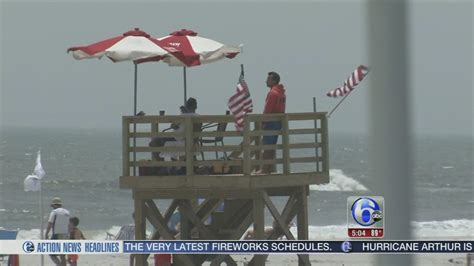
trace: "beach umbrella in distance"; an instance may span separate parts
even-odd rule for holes
[[[137,115],[137,79],[138,71],[137,64],[141,62],[140,59],[149,58],[156,61],[161,59],[169,53],[161,48],[157,40],[153,38],[147,33],[137,28],[134,29],[115,37],[84,46],[71,47],[67,51],[71,53],[74,58],[78,60],[84,59],[99,58],[106,56],[114,62],[133,61],[135,69],[134,76],[134,115]]]
[[[184,29],[170,33],[170,35],[157,39],[161,47],[172,55],[161,58],[163,62],[167,63],[170,66],[179,66],[183,67],[184,88],[184,103],[187,97],[186,68],[215,62],[225,58],[233,58],[241,52],[241,46],[229,46],[216,41],[198,36],[198,34],[191,30]],[[154,58],[146,58],[148,59],[138,60],[141,62],[154,60]]]

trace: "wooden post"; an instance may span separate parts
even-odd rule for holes
[[[250,123],[249,118],[247,115],[244,119],[244,126],[243,147],[243,174],[246,175],[250,175],[251,171],[251,164],[250,139]]]
[[[261,157],[262,151],[261,149],[255,151],[255,160],[261,160],[262,156]],[[254,123],[254,127],[256,131],[260,131],[261,129],[261,121],[255,121]],[[259,146],[262,144],[262,140],[260,136],[255,136],[255,146]],[[262,169],[263,165],[261,162],[259,165],[255,166],[255,170],[259,170]]]
[[[316,97],[313,97],[313,111],[316,115],[317,108],[316,107]],[[316,172],[320,172],[320,165],[319,161],[316,161]],[[316,145],[317,144],[319,143],[318,138],[318,133],[316,132],[314,136],[315,140]],[[315,155],[318,159],[319,155],[319,147],[316,147],[315,150]],[[317,129],[318,127],[318,122],[317,124],[318,119],[314,119],[314,128]]]
[[[298,203],[297,220],[297,230],[298,240],[308,240],[309,236],[308,227],[308,195],[306,192],[305,186],[302,186],[297,194]],[[299,255],[298,261],[298,265],[302,266],[303,265],[309,265],[309,254]]]
[[[135,210],[134,214],[135,224],[135,240],[146,240],[146,230],[145,209],[145,205],[143,200],[139,200],[135,199],[134,202],[134,206]],[[142,254],[136,255],[135,254],[136,265],[145,265],[146,260],[146,256]]]
[[[296,193],[298,193],[298,191],[292,191],[284,208],[283,209],[281,216],[285,221],[285,224],[289,224],[293,219],[295,215],[296,209],[296,204],[298,203]],[[276,240],[280,235],[278,230],[274,230],[270,235],[267,240]],[[249,265],[256,265],[256,262],[257,258],[255,255],[250,262]],[[265,254],[261,256],[266,259],[267,258],[269,254]]]
[[[329,173],[329,164],[328,139],[328,127],[327,118],[328,117],[324,116],[321,119],[321,126],[322,136],[321,140],[322,148],[322,156],[323,158],[322,167],[321,171]]]
[[[185,216],[181,210],[182,209],[178,206],[178,211],[180,212],[180,239],[183,240],[189,240],[190,238],[191,227],[189,219]],[[173,257],[174,262],[175,260],[176,265],[194,265],[191,258],[189,258],[189,262],[187,262],[186,254],[175,254]],[[189,204],[189,200],[177,200],[178,205],[180,204],[181,201],[188,201],[184,204]]]
[[[129,127],[130,127],[128,119],[124,116],[122,119],[122,141],[123,157],[122,168],[123,166],[122,175],[125,176],[130,176],[130,164],[129,166],[130,159],[129,150],[130,142]]]
[[[190,116],[186,116],[185,119],[185,143],[186,141],[185,147],[186,167],[186,175],[189,176],[193,175],[194,171],[193,162],[193,148],[194,144],[193,137],[193,124],[192,117]]]
[[[158,133],[159,131],[159,123],[151,123],[151,132],[154,133]],[[159,112],[160,117],[161,115],[162,117],[165,113],[165,111],[161,110]],[[153,161],[153,153],[151,153],[151,158]],[[150,140],[152,141],[153,140],[153,136]]]
[[[186,240],[191,238],[191,225],[189,219],[184,215],[183,214],[179,206],[178,209],[180,213],[180,228],[181,238],[182,240]],[[190,204],[189,200],[179,200],[186,202],[183,204]]]
[[[159,122],[157,123],[152,123],[151,126],[151,132],[155,132],[153,133],[159,132]],[[159,116],[163,116],[165,115],[165,111],[164,110],[160,110],[159,112]]]
[[[152,133],[156,133],[159,132],[159,124],[157,123],[152,123],[151,126],[151,131]],[[154,160],[153,153],[152,151],[150,154],[150,159],[153,160]],[[153,141],[154,137],[152,137],[151,136],[150,141]]]
[[[253,214],[254,226],[253,224],[254,232],[254,239],[257,240],[261,240],[265,239],[265,232],[264,228],[265,224],[264,217],[264,201],[260,192],[256,191],[254,195],[253,202]],[[263,255],[254,255],[255,260],[254,261],[254,265],[260,266],[265,264],[265,256]]]
[[[262,197],[264,200],[267,207],[272,215],[277,226],[279,226],[284,234],[287,238],[289,240],[295,240],[294,236],[293,236],[288,227],[288,223],[286,223],[285,219],[282,217],[273,203],[268,195],[264,190],[262,193]],[[279,230],[275,228],[275,222],[274,224],[274,229]]]
[[[151,126],[151,132],[155,133],[158,132],[159,132],[159,124],[157,123],[152,123]]]
[[[283,129],[282,135],[282,139],[283,149],[282,153],[283,159],[283,173],[286,174],[290,174],[291,171],[290,166],[290,159],[289,138],[289,130],[288,117],[286,114],[283,116],[282,127],[282,131]]]
[[[190,186],[194,185],[193,179],[189,178],[194,174],[194,146],[195,146],[193,134],[194,132],[194,122],[191,116],[185,116],[185,134],[186,146],[185,144],[186,176],[187,174],[186,183]],[[188,219],[187,219],[181,215],[181,219],[182,223],[181,224],[182,235],[186,236],[190,238],[191,225]],[[197,198],[192,200],[183,200],[187,203],[189,203],[193,206],[197,206]]]

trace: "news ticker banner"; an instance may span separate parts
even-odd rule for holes
[[[273,254],[306,253],[472,253],[474,244],[474,240],[450,241],[361,241],[246,241],[216,241],[212,240],[194,241],[101,241],[75,240],[0,240],[0,254],[132,254],[147,253],[188,254]]]

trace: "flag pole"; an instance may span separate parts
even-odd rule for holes
[[[347,93],[335,107],[331,110],[327,116],[327,118],[330,118],[332,113],[337,109],[340,104],[342,104],[343,101],[349,96],[352,91],[351,91]]]
[[[43,198],[42,187],[42,183],[40,179],[40,189],[39,193],[40,209],[40,217],[41,223],[40,234],[40,238],[38,239],[42,240],[44,236],[43,232],[44,232],[43,212]],[[41,254],[41,266],[44,266],[44,254]]]
[[[42,183],[42,178],[44,177],[45,173],[41,163],[41,150],[39,149],[37,153],[37,157],[34,170],[34,175],[38,176],[39,188],[39,205],[40,211],[39,209],[40,223],[40,235],[39,239],[42,240],[44,236],[44,231],[43,210],[43,195],[42,190],[43,192]],[[45,255],[41,254],[41,266],[44,266],[44,256]]]

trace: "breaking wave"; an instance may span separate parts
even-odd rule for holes
[[[358,181],[351,177],[345,175],[343,171],[339,169],[330,169],[330,184],[315,185],[311,185],[310,188],[311,190],[320,191],[367,191],[368,189],[362,184]]]
[[[432,239],[436,238],[451,239],[455,238],[470,239],[474,238],[474,220],[463,219],[459,220],[431,221],[416,222],[412,222],[412,227],[413,233],[415,239]],[[319,226],[309,225],[309,235],[311,240],[319,240],[323,239],[327,240],[340,239],[347,239],[347,227],[344,223],[343,225],[331,225]],[[83,231],[87,239],[98,240],[105,240],[108,232],[114,235],[116,235],[122,226],[113,226],[107,230]],[[33,229],[31,230],[19,230],[18,239],[39,239],[39,229]],[[291,227],[291,232],[296,236],[296,227]],[[146,234],[150,235],[151,231]]]

